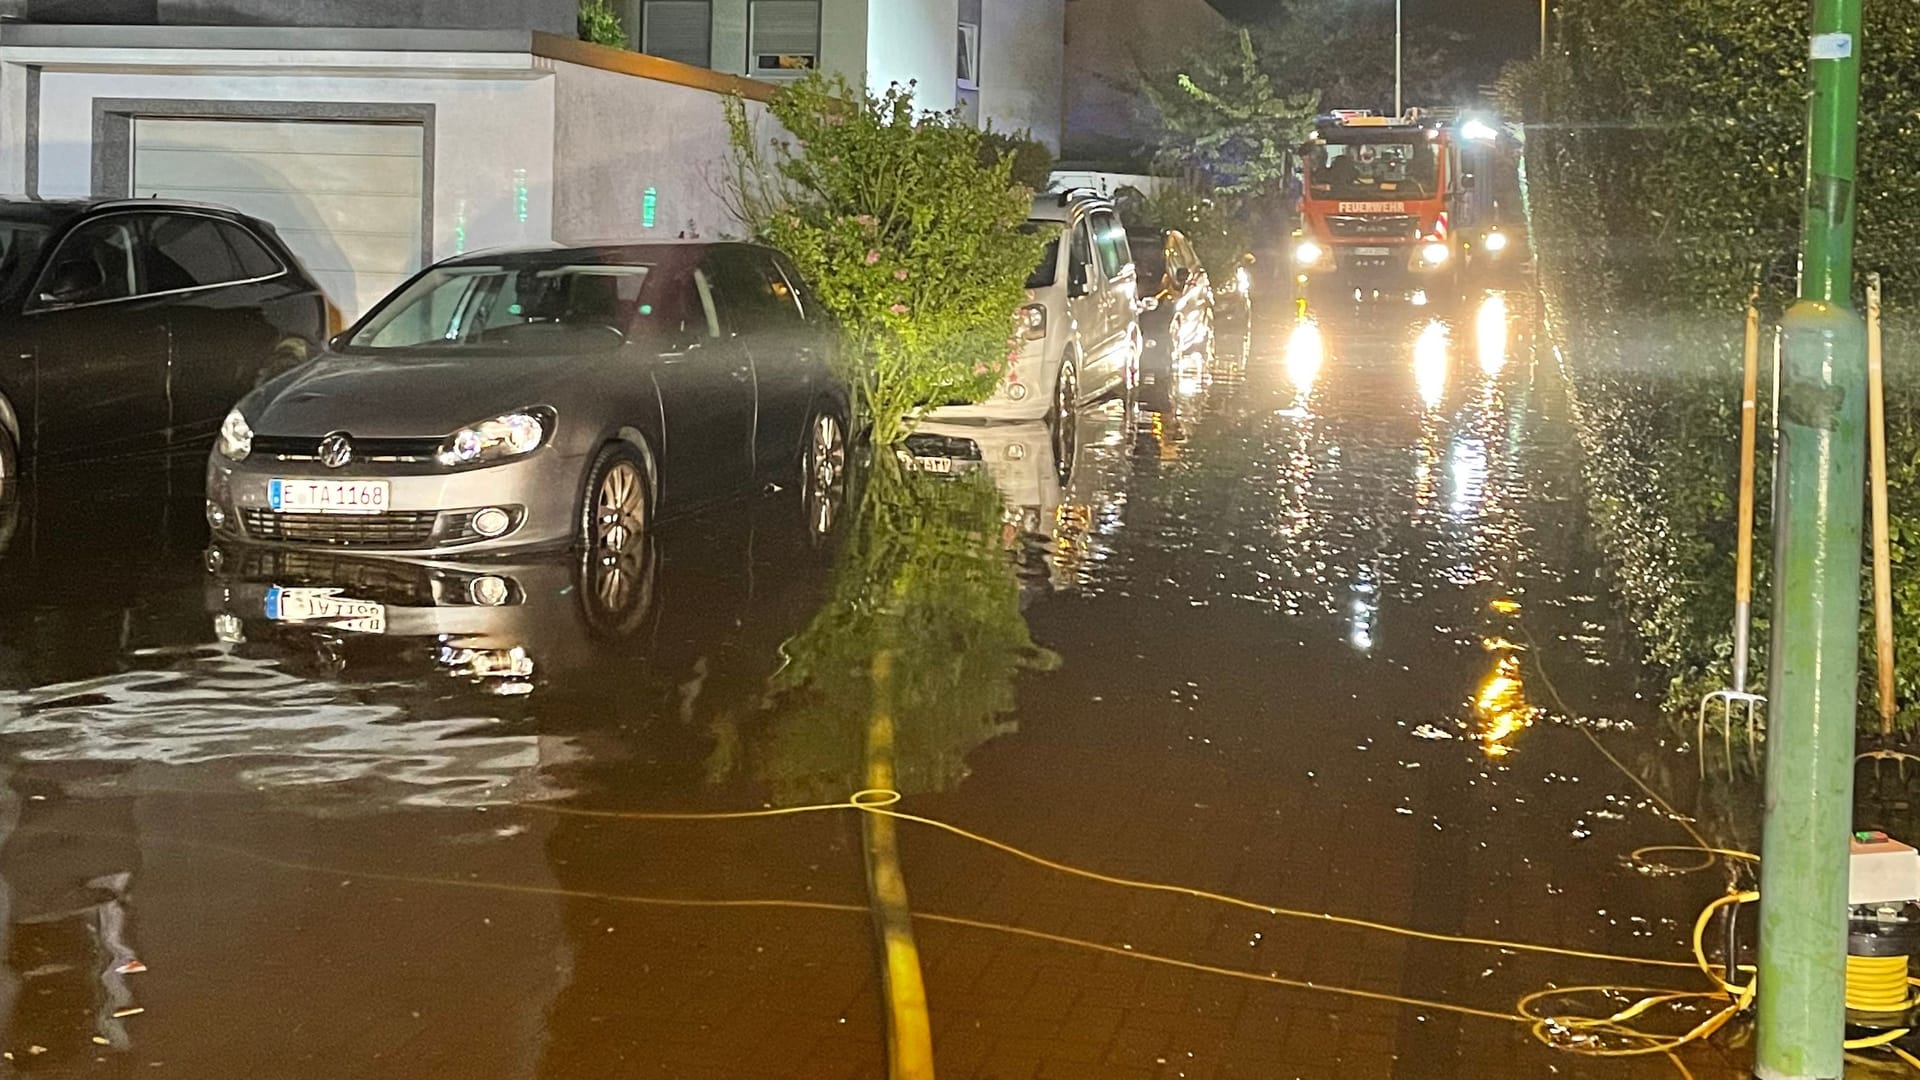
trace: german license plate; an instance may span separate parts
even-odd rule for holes
[[[1391,249],[1384,247],[1359,247],[1355,249],[1355,254],[1362,256],[1384,257],[1391,255]]]
[[[294,623],[325,623],[332,627],[351,632],[369,634],[385,634],[387,617],[385,605],[378,602],[353,599],[342,595],[338,588],[306,588],[273,586],[269,588],[264,601],[265,615],[270,621]]]
[[[269,504],[274,511],[349,514],[377,514],[389,510],[389,482],[382,480],[320,480],[275,478],[269,481],[268,496]]]

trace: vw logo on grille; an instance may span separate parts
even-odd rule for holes
[[[350,437],[345,432],[335,432],[324,437],[319,443],[318,454],[320,461],[329,468],[342,468],[352,462],[354,451]]]

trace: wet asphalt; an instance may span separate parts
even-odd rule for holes
[[[1455,312],[1386,307],[1224,329],[1213,353],[1157,380],[1132,414],[1116,403],[1089,412],[1066,447],[1040,426],[971,432],[980,458],[881,459],[824,506],[782,491],[667,524],[612,591],[565,558],[433,568],[302,551],[208,550],[194,460],[42,476],[0,520],[0,1075],[335,1078],[1503,1078],[1745,1075],[1739,1027],[1672,1056],[1591,1057],[1575,1033],[1526,1020],[1523,1001],[1541,1015],[1612,1013],[1647,988],[1705,989],[1689,969],[1527,950],[1530,945],[1686,964],[1694,914],[1727,886],[1724,872],[1655,873],[1629,856],[1646,845],[1752,844],[1751,786],[1700,782],[1696,757],[1659,717],[1591,542],[1561,381],[1526,292],[1480,293]],[[1645,1027],[1681,1032],[1713,1011],[1704,1001],[1655,1012]]]

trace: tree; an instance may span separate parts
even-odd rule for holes
[[[1017,183],[1036,191],[1044,191],[1049,187],[1055,162],[1054,154],[1045,144],[1033,138],[1030,131],[1004,132],[996,130],[990,124],[981,131],[981,166],[992,167],[1004,158],[1011,160],[1011,178]]]
[[[1277,89],[1258,57],[1250,31],[1234,31],[1231,42],[1204,48],[1187,58],[1169,79],[1148,82],[1148,94],[1162,121],[1163,135],[1158,155],[1159,165],[1192,176],[1206,188],[1221,195],[1251,199],[1283,190],[1290,174],[1293,150],[1309,133],[1320,102],[1316,92],[1285,93]],[[1222,55],[1231,57],[1224,63],[1213,58]]]
[[[850,88],[844,79],[814,74],[779,91],[769,112],[790,136],[765,146],[741,99],[730,99],[727,109],[734,163],[728,191],[736,210],[759,238],[790,254],[840,327],[844,341],[836,362],[881,446],[900,440],[921,411],[953,401],[981,401],[995,388],[1010,359],[1014,314],[1025,300],[1025,283],[1040,258],[1047,238],[1021,231],[1031,209],[1031,190],[1012,181],[1014,156],[987,153],[982,133],[946,113],[916,112],[911,91],[897,85],[880,95]]]
[[[1253,41],[1275,86],[1284,92],[1318,91],[1326,108],[1370,108],[1389,112],[1394,99],[1394,18],[1390,7],[1347,0],[1287,2],[1253,31]],[[1454,105],[1471,95],[1477,84],[1463,75],[1456,47],[1462,35],[1424,25],[1405,35],[1402,53],[1404,96],[1407,105]]]

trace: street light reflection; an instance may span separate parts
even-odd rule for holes
[[[1519,733],[1535,723],[1540,711],[1527,700],[1517,646],[1503,639],[1489,639],[1483,643],[1488,650],[1501,654],[1494,669],[1481,684],[1474,699],[1473,710],[1479,728],[1475,736],[1488,756],[1497,758],[1512,754],[1511,740]]]
[[[1479,309],[1476,321],[1476,329],[1479,360],[1482,371],[1489,376],[1497,376],[1503,370],[1508,358],[1508,306],[1503,295],[1495,292],[1486,298]]]
[[[1415,376],[1419,392],[1425,406],[1430,409],[1438,407],[1445,398],[1449,362],[1448,351],[1448,330],[1445,322],[1433,321],[1424,328],[1415,346]]]
[[[1301,397],[1307,396],[1312,390],[1325,359],[1325,348],[1323,335],[1317,323],[1311,320],[1304,320],[1296,324],[1288,340],[1285,357],[1287,375]]]

